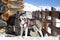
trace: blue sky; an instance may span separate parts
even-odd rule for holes
[[[24,0],[24,2],[25,2],[38,6],[60,6],[60,0]]]

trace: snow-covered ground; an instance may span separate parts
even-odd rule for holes
[[[40,37],[36,37],[24,36],[17,36],[11,35],[9,36],[14,36],[12,37],[5,37],[5,36],[10,34],[4,34],[6,33],[0,35],[0,40],[59,40],[60,38],[60,36],[54,36],[56,37],[51,36],[47,37],[49,36]]]
[[[60,36],[55,36],[57,37],[50,36],[48,37],[49,36],[41,37],[36,37],[24,36],[18,36],[10,37],[6,37],[4,36],[9,34],[3,34],[1,35],[0,36],[0,40],[59,40]],[[11,35],[10,34],[10,36],[11,36]],[[12,34],[12,36],[13,36],[13,35]]]
[[[59,40],[59,37],[51,37],[53,36],[47,37],[23,37],[19,36],[17,37],[0,37],[0,40]]]
[[[17,36],[11,35],[9,36],[14,36],[12,37],[5,37],[5,36],[10,34],[7,34],[3,33],[5,34],[0,34],[0,40],[59,40],[60,36],[56,36],[56,37],[51,36],[47,37],[49,36],[41,37],[36,37],[24,36]]]

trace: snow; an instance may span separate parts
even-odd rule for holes
[[[25,3],[24,4],[24,9],[22,10],[27,11],[35,11],[40,9],[40,8],[31,4]]]
[[[45,9],[49,9],[47,10],[51,11],[51,6],[36,6],[28,3],[24,3],[24,9],[22,10],[27,11],[34,11],[39,10],[40,12],[42,8],[45,12]],[[53,7],[57,10],[55,11],[60,11],[60,7]]]
[[[44,10],[45,12],[45,9],[49,9],[47,10],[51,11],[51,7],[49,6],[39,6],[39,8]]]
[[[0,37],[1,40],[59,40],[59,37],[51,37],[53,36],[47,37],[23,37],[19,36],[17,37]]]
[[[56,19],[56,26],[59,27],[60,27],[60,20],[58,19]]]
[[[32,17],[32,12],[28,11],[26,13],[26,17],[31,19]]]
[[[60,7],[55,7],[56,9],[56,11],[60,11]]]
[[[24,3],[24,9],[22,10],[27,11],[34,11],[39,10],[40,12],[42,8],[45,12],[45,9],[49,9],[47,10],[51,11],[51,7],[49,6],[40,6],[38,7],[34,5],[28,3]]]

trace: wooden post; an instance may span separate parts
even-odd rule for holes
[[[52,30],[51,28],[51,33],[54,37],[55,34],[54,27],[56,25],[55,21],[56,23],[56,19],[54,18],[54,14],[52,10],[52,12],[51,15],[52,13],[51,18],[51,24]]]
[[[45,26],[46,24],[45,28],[47,32],[48,30],[48,11],[46,11],[45,14],[45,23],[46,21]]]

